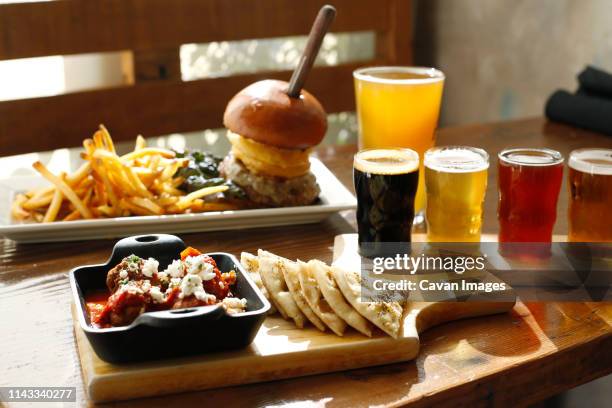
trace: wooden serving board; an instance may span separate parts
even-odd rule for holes
[[[396,340],[379,332],[372,338],[368,338],[352,330],[347,331],[344,337],[339,337],[330,332],[323,333],[311,326],[301,329],[277,316],[268,317],[251,345],[244,349],[176,359],[124,365],[112,365],[98,358],[75,318],[75,334],[85,385],[90,399],[95,402],[111,401],[153,396],[289,378],[321,373],[345,370],[412,360],[419,353],[419,333],[434,325],[463,318],[505,312],[514,307],[512,302],[497,303],[489,302],[439,303],[413,302],[405,317],[403,337]],[[349,234],[336,237],[334,259],[347,259],[350,250],[356,255],[356,238]]]

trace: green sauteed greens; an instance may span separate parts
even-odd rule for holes
[[[238,186],[222,177],[219,171],[219,166],[223,159],[210,153],[197,150],[186,150],[181,152],[175,151],[177,158],[188,158],[189,162],[187,166],[179,169],[173,177],[180,177],[184,178],[184,182],[178,188],[188,193],[207,187],[213,186],[226,185],[230,188],[224,194],[227,199],[236,199],[241,200],[246,198],[244,191]]]

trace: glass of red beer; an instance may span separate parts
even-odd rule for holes
[[[522,148],[518,149],[507,149],[498,154],[498,187],[499,191],[498,218],[500,225],[499,242],[551,242],[553,227],[556,221],[557,203],[563,176],[563,157],[558,151],[542,148]]]

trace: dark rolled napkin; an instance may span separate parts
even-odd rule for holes
[[[578,93],[582,93],[597,96],[612,98],[612,74],[591,66],[587,66],[578,76],[578,81],[580,85]]]
[[[610,99],[594,96],[584,93],[572,94],[566,91],[558,90],[551,95],[546,103],[545,112],[546,116],[550,119],[586,129],[610,135],[612,135],[612,94]]]
[[[546,115],[549,119],[601,133],[612,135],[612,99],[607,99],[581,94],[574,95],[565,91],[555,91],[550,97],[546,103]]]
[[[554,92],[546,102],[545,113],[549,119],[605,134],[612,135],[612,74],[588,65],[577,77],[579,85],[578,91],[574,94],[561,90]]]

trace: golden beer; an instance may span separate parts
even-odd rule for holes
[[[413,149],[422,157],[425,151],[433,146],[440,108],[444,79],[442,72],[432,68],[408,67],[375,67],[356,70],[354,74],[357,114],[359,125],[359,148],[363,149],[400,147]],[[423,178],[421,178],[415,201],[415,212],[419,213],[424,209],[425,195]]]
[[[570,196],[569,209],[569,241],[578,242],[612,242],[612,149],[588,148],[571,151],[569,162],[569,192]]]
[[[434,242],[480,242],[483,212],[483,206],[487,185],[487,176],[489,164],[489,158],[487,153],[481,149],[463,146],[449,146],[429,149],[425,154],[424,162],[427,199],[426,213],[428,240]]]

